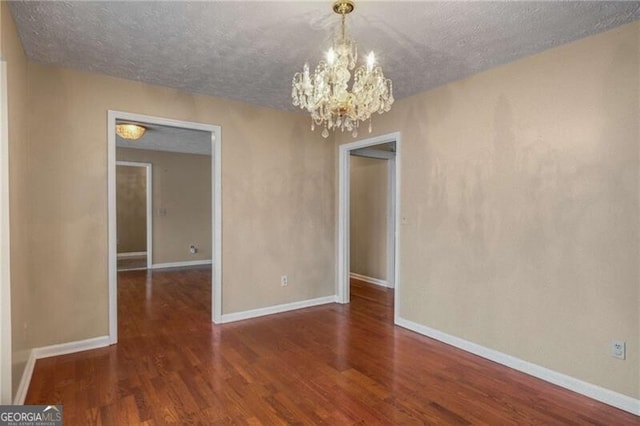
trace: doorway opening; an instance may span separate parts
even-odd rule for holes
[[[395,251],[393,222],[394,218],[395,193],[393,187],[393,174],[395,170],[395,141],[350,151],[350,256],[350,277],[386,288],[394,288],[394,263]]]
[[[221,321],[222,308],[221,269],[221,212],[221,128],[215,125],[182,121],[116,111],[108,111],[108,163],[109,285],[109,329],[110,343],[115,344],[118,340],[118,309],[117,270],[118,256],[117,159],[135,163],[153,163],[144,159],[153,152],[178,153],[201,149],[202,144],[192,144],[190,140],[184,140],[175,136],[193,131],[206,136],[205,147],[208,152],[206,159],[208,165],[207,186],[209,192],[205,198],[211,203],[204,208],[192,208],[187,214],[199,214],[206,210],[208,214],[205,235],[200,235],[210,246],[203,244],[165,244],[160,248],[161,236],[157,231],[161,220],[180,215],[181,202],[176,202],[169,207],[157,203],[168,202],[166,196],[153,196],[150,192],[156,192],[167,185],[177,185],[181,188],[172,188],[174,194],[184,189],[201,184],[202,179],[195,178],[184,182],[174,182],[168,179],[158,180],[162,173],[168,174],[175,167],[154,165],[153,176],[150,166],[145,178],[148,182],[147,193],[146,214],[154,219],[146,221],[146,249],[147,268],[151,269],[194,265],[211,264],[211,320],[216,323]],[[116,123],[135,123],[147,128],[148,134],[156,133],[156,137],[133,140],[125,140],[116,135]],[[170,261],[172,249],[188,253],[194,260],[174,262]],[[144,151],[148,152],[135,160],[123,157],[123,151]],[[189,234],[188,230],[182,228],[172,230],[176,234],[164,239],[170,242],[176,241],[175,235]],[[202,260],[198,258],[207,253],[208,259]],[[191,172],[188,166],[182,168]]]
[[[397,265],[399,260],[398,245],[398,209],[399,179],[398,175],[400,156],[400,133],[393,133],[339,146],[338,256],[337,299],[338,303],[350,303],[350,277],[396,289],[396,295],[399,286]],[[352,194],[352,189],[359,191],[364,188],[352,188],[352,180],[367,180],[352,175],[352,170],[364,169],[368,166],[383,172],[384,189],[383,202],[384,217],[370,221],[371,217],[367,218],[368,223],[360,227],[360,234],[366,233],[368,227],[384,224],[384,229],[376,229],[379,237],[373,252],[377,252],[373,259],[352,259],[352,244],[362,252],[362,241],[351,241],[352,237],[357,238],[358,226],[352,229],[352,220],[358,220],[352,214],[351,208],[363,209],[353,204],[357,198],[363,198],[357,193]],[[398,317],[398,297],[394,297],[394,318]],[[358,269],[366,272],[362,273],[352,268],[352,264]],[[379,205],[381,196],[376,201]],[[354,214],[360,213],[354,210]],[[374,277],[369,275],[379,275]]]
[[[153,201],[152,196],[153,192],[152,163],[125,161],[116,161],[116,169],[117,251],[117,271],[126,271],[152,268],[153,248]]]

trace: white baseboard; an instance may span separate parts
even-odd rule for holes
[[[153,264],[149,269],[161,269],[166,268],[185,267],[189,266],[208,265],[212,264],[212,260],[203,260],[185,261]]]
[[[51,357],[105,347],[109,345],[109,336],[102,336],[94,338],[43,347],[35,348],[31,350],[17,391],[14,400],[14,405],[23,405],[26,397],[35,366],[36,360]]]
[[[120,259],[133,257],[137,257],[146,256],[147,254],[147,252],[123,252],[121,253],[117,253],[117,258]]]
[[[523,360],[454,336],[408,320],[398,317],[395,324],[471,353],[522,372],[551,383],[636,415],[640,417],[640,400],[598,386]]]
[[[13,403],[15,405],[23,405],[26,397],[31,380],[36,360],[35,355],[33,350],[31,350],[20,381]]]
[[[94,349],[101,348],[109,345],[109,336],[102,336],[100,337],[92,338],[80,341],[77,341],[37,348],[32,349],[36,359],[46,358],[54,356],[57,356]]]
[[[381,286],[387,288],[393,288],[389,285],[388,281],[370,277],[363,275],[351,272],[350,274],[350,278],[352,278],[369,283]]]
[[[221,323],[226,323],[264,316],[294,310],[325,304],[334,303],[336,302],[336,295],[318,298],[267,307],[222,315]]]

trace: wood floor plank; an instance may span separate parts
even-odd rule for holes
[[[375,424],[389,425],[434,424],[549,424],[640,425],[640,418],[399,327],[393,325],[393,291],[352,279],[350,305],[331,304],[223,325],[210,323],[211,292],[209,267],[168,270],[132,271],[118,273],[119,344],[109,347],[37,361],[26,404],[64,404],[65,424],[80,425],[246,424],[251,425],[306,424],[312,425]]]

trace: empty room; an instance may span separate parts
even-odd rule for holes
[[[0,1],[0,424],[36,418],[64,425],[185,424],[640,424],[640,2],[636,1],[326,1],[110,1],[104,2]]]

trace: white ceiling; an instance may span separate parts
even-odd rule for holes
[[[243,101],[262,106],[292,110],[290,98],[292,76],[307,60],[313,68],[328,46],[340,19],[331,10],[332,1],[260,2],[141,2],[13,1],[10,8],[28,57],[33,61],[89,71]],[[640,2],[590,2],[580,1],[558,2],[444,2],[356,1],[356,11],[347,18],[348,30],[358,43],[360,53],[374,49],[386,75],[394,81],[394,95],[399,99],[516,59],[635,20],[640,18]]]
[[[116,147],[186,153],[192,154],[211,155],[212,142],[211,139],[211,132],[200,131],[191,129],[186,129],[152,124],[140,123],[135,122],[147,128],[143,137],[135,141],[129,140],[116,136]],[[133,123],[130,121],[124,121],[118,120],[117,123]]]

